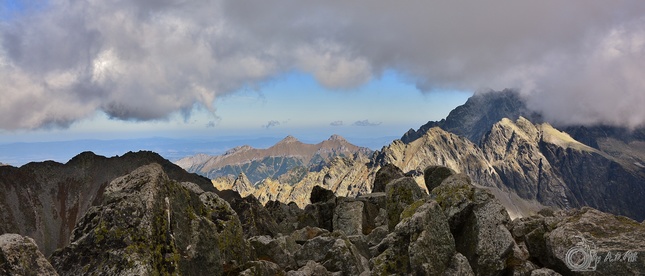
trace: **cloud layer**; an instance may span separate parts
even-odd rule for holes
[[[270,120],[272,121],[268,121],[266,125],[262,125],[262,128],[264,128],[268,129],[274,127],[279,126],[281,125],[280,121],[274,120]]]
[[[213,104],[215,97],[247,87],[257,87],[274,77],[295,70],[312,74],[318,82],[329,88],[344,89],[359,86],[389,70],[399,71],[424,92],[440,89],[484,90],[489,89],[519,88],[535,109],[545,112],[546,118],[562,123],[605,123],[635,126],[645,123],[645,12],[644,1],[500,1],[417,1],[397,2],[381,0],[339,1],[289,1],[167,0],[123,0],[107,1],[85,0],[52,0],[43,5],[31,7],[4,19],[0,24],[0,129],[32,129],[53,126],[65,126],[100,111],[120,120],[160,120],[177,111],[187,116],[197,105],[215,111]]]
[[[354,122],[352,125],[355,126],[359,126],[363,127],[367,126],[370,127],[377,126],[381,124],[381,122],[370,122],[370,121],[366,119],[367,120],[362,120]]]

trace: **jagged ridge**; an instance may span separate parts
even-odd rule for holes
[[[183,158],[175,163],[187,171],[200,174],[212,179],[228,176],[236,176],[243,172],[253,184],[267,178],[277,179],[291,170],[298,167],[302,167],[308,170],[321,166],[337,156],[353,157],[354,155],[369,156],[372,151],[368,149],[351,144],[339,135],[332,135],[329,139],[317,144],[306,144],[299,141],[294,136],[288,136],[268,149],[255,149],[249,146],[236,147],[223,155],[213,156],[200,155]]]

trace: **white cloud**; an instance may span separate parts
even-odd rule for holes
[[[381,124],[381,122],[370,122],[370,121],[366,119],[367,120],[362,120],[354,122],[352,125],[355,126],[359,126],[363,127],[367,126],[371,127],[373,126],[377,126]]]
[[[187,115],[196,107],[205,107],[212,111],[214,98],[247,87],[259,87],[268,80],[293,70],[311,73],[321,85],[336,89],[347,89],[363,84],[386,70],[397,70],[423,90],[446,89],[467,90],[521,88],[534,107],[562,123],[607,123],[633,126],[645,124],[643,83],[645,2],[636,0],[596,1],[492,1],[480,2],[428,1],[397,2],[381,0],[337,1],[261,1],[245,2],[225,0],[140,0],[134,1],[52,0],[47,4],[0,22],[0,129],[31,129],[52,126],[65,126],[101,111],[118,120],[162,120],[177,112]]]
[[[332,126],[343,126],[343,121],[339,120],[338,121],[334,121],[329,124]]]
[[[270,120],[272,121],[268,121],[267,124],[262,126],[262,127],[267,129],[281,125],[281,122],[276,120]]]

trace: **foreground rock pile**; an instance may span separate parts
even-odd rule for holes
[[[158,275],[401,275],[573,275],[591,272],[607,275],[632,275],[645,272],[645,225],[623,217],[606,214],[590,208],[565,211],[542,210],[539,214],[511,221],[507,212],[492,194],[471,184],[470,178],[442,167],[429,167],[424,173],[429,195],[421,189],[413,179],[390,167],[377,173],[375,192],[354,198],[337,197],[330,191],[317,187],[312,190],[309,204],[302,210],[294,203],[269,202],[264,206],[253,196],[241,197],[235,192],[225,191],[218,193],[206,192],[193,183],[170,180],[160,165],[152,164],[140,168],[111,182],[105,189],[102,202],[90,208],[74,228],[70,245],[56,251],[47,261],[31,239],[13,234],[0,235],[0,274],[15,275]]]

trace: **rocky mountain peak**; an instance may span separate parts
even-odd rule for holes
[[[299,142],[299,140],[293,136],[289,135],[283,139],[276,144],[276,145],[281,144],[287,144],[297,142]]]
[[[243,172],[239,172],[238,176],[234,181],[232,186],[232,190],[238,192],[242,197],[246,196],[250,194],[255,190],[253,184]]]
[[[337,134],[333,134],[333,136],[332,134],[328,140],[329,141],[336,141],[347,142],[347,140],[343,137]]]
[[[339,135],[333,135],[328,139],[316,144],[303,143],[294,137],[289,135],[271,147],[264,149],[256,149],[246,146],[232,150],[223,155],[211,156],[204,157],[203,155],[186,157],[175,163],[188,171],[200,174],[212,179],[229,176],[234,179],[241,172],[245,173],[251,183],[258,183],[267,178],[271,178],[275,180],[295,168],[300,172],[304,172],[325,165],[336,156],[360,158],[373,154],[370,149],[353,145]],[[233,182],[226,180],[216,182],[227,188]],[[299,176],[291,179],[295,180],[301,177]],[[302,173],[297,173],[294,175],[302,175]]]
[[[98,204],[84,213],[78,222],[71,237],[71,244],[54,252],[51,257],[51,262],[61,275],[146,275],[150,274],[171,275],[194,275],[198,274],[217,275],[225,275],[230,263],[239,264],[246,263],[252,256],[247,242],[243,239],[241,225],[238,217],[228,204],[214,193],[206,192],[193,183],[172,181],[161,165],[153,163],[139,168],[112,181],[104,191],[104,199]]]
[[[0,193],[0,205],[5,218],[12,218],[21,217],[21,219],[0,220],[0,233],[7,232],[28,233],[36,242],[40,250],[46,255],[50,255],[56,249],[69,244],[71,232],[75,224],[88,209],[102,200],[104,188],[114,179],[129,173],[142,166],[154,163],[159,164],[171,179],[181,182],[189,182],[196,183],[202,190],[216,192],[210,181],[203,177],[185,172],[181,168],[153,152],[140,151],[142,152],[130,152],[120,156],[108,158],[88,152],[77,155],[65,164],[50,161],[44,162],[32,162],[19,168],[11,167],[0,167],[0,190],[15,191],[11,193]],[[38,210],[31,212],[27,212],[23,210]],[[8,208],[3,206],[12,206]]]
[[[531,143],[537,143],[540,138],[540,134],[539,125],[537,126],[532,123],[523,117],[519,117],[515,122],[507,118],[504,118],[497,123],[493,125],[489,133],[488,132],[485,139],[505,139],[504,142],[505,143],[514,136],[518,139],[520,138],[527,141],[531,141]]]
[[[90,151],[86,151],[79,154],[75,156],[68,161],[68,164],[72,165],[77,164],[81,164],[87,162],[92,162],[98,158],[103,158]]]
[[[447,131],[467,138],[474,143],[479,143],[480,139],[488,132],[493,125],[504,118],[508,118],[514,121],[520,117],[524,117],[534,122],[541,122],[541,115],[529,110],[518,91],[507,89],[502,91],[493,91],[482,93],[477,93],[467,100],[467,102],[451,111],[445,120],[437,121],[431,121],[421,127],[416,131],[408,131],[401,139],[404,143],[409,143],[423,136],[431,127],[440,127]]]
[[[231,155],[240,153],[248,151],[253,149],[254,148],[248,145],[241,145],[243,146],[238,146],[231,149],[225,152],[224,155]],[[210,156],[203,154],[199,154],[200,158],[201,156],[205,156],[210,157]]]

